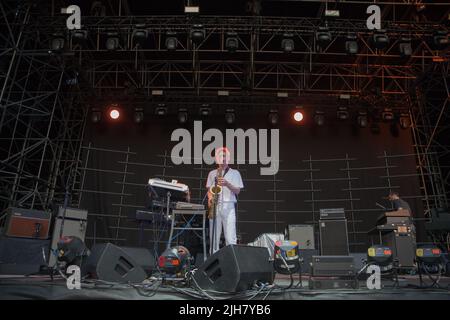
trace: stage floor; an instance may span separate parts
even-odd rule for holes
[[[439,282],[440,288],[418,288],[419,282],[418,276],[400,276],[399,281],[399,287],[394,289],[392,281],[383,281],[381,290],[369,290],[365,285],[365,281],[359,281],[360,289],[343,289],[313,290],[308,288],[308,275],[302,278],[303,289],[299,285],[298,279],[295,279],[294,286],[289,289],[285,289],[290,283],[289,277],[277,276],[274,286],[257,290],[253,290],[235,295],[215,294],[208,292],[207,295],[191,288],[187,288],[180,283],[163,283],[157,280],[135,286],[100,283],[92,281],[82,285],[80,290],[69,290],[64,279],[56,276],[53,281],[48,276],[31,276],[27,277],[15,276],[0,276],[0,300],[21,299],[83,300],[102,299],[127,300],[189,300],[212,299],[255,300],[383,300],[450,300],[450,278],[442,277]],[[432,284],[428,278],[427,283]]]

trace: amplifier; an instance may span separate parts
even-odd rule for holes
[[[300,250],[309,249],[315,249],[314,226],[312,225],[306,225],[297,224],[293,225],[288,225],[288,239],[297,242]]]
[[[337,289],[355,289],[359,288],[358,281],[354,279],[317,279],[311,278],[309,282],[309,288],[312,289],[320,290]]]
[[[11,207],[7,209],[6,228],[5,234],[10,237],[30,238],[41,239],[47,239],[48,237],[51,217],[50,213],[44,211]]]
[[[311,264],[311,272],[312,276],[335,277],[350,277],[355,275],[354,256],[313,256]]]
[[[345,219],[345,213],[344,208],[333,208],[331,209],[320,209],[320,220],[334,220]]]
[[[319,224],[320,244],[321,255],[337,255],[348,256],[349,254],[348,234],[347,229],[347,223],[346,219],[330,220],[332,219],[327,219],[323,220],[319,220]]]

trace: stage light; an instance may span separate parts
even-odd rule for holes
[[[394,120],[394,114],[391,108],[386,107],[382,112],[382,119],[385,121],[390,121]]]
[[[358,52],[357,34],[349,34],[346,39],[345,45],[345,49],[348,54],[357,54]]]
[[[115,108],[113,108],[109,110],[109,115],[111,119],[115,120],[119,119],[120,115],[120,113],[119,109]]]
[[[73,236],[64,236],[58,241],[57,246],[57,260],[60,262],[65,262],[67,266],[72,265],[76,265],[81,266],[83,260],[89,256],[90,252],[84,243],[80,238]]]
[[[108,33],[107,34],[107,39],[105,45],[106,49],[110,51],[118,50],[120,43],[119,37],[117,32],[110,32]]]
[[[194,25],[191,30],[190,36],[193,43],[197,45],[201,43],[204,39],[206,34],[205,30],[202,25]]]
[[[62,34],[54,34],[53,38],[52,38],[50,46],[51,50],[56,51],[60,51],[64,49],[65,41],[65,39]]]
[[[200,115],[205,117],[210,115],[212,114],[212,110],[209,106],[208,104],[203,104],[200,109],[199,112],[200,110]]]
[[[177,114],[178,120],[178,122],[181,124],[185,124],[187,122],[188,118],[188,114],[187,109],[183,108],[180,108],[178,111],[178,116]]]
[[[346,106],[339,106],[337,112],[337,118],[340,120],[347,120],[349,118],[349,114],[348,109]]]
[[[293,274],[299,271],[300,267],[299,250],[297,241],[291,241],[285,240],[283,241],[276,241],[274,249],[274,267],[275,271],[281,274]]]
[[[162,255],[158,259],[158,265],[161,271],[165,273],[174,275],[182,273],[189,270],[192,260],[191,256],[188,249],[182,246],[178,246],[165,250]]]
[[[279,115],[277,110],[270,110],[269,114],[268,115],[268,119],[269,123],[273,126],[277,125],[279,120]]]
[[[133,31],[132,38],[133,36],[134,41],[142,47],[143,45],[146,41],[148,37],[148,30],[144,29],[144,25],[138,25]]]
[[[155,114],[158,116],[163,116],[167,115],[168,111],[168,109],[165,104],[158,104],[158,105],[155,110]]]
[[[140,122],[141,124],[144,120],[144,112],[143,108],[135,108],[134,117],[134,122],[139,124]]]
[[[174,32],[167,32],[166,35],[166,39],[165,43],[166,49],[170,51],[174,51],[177,49],[177,45],[178,41],[176,37],[176,33]]]
[[[239,45],[239,41],[237,37],[237,33],[235,32],[231,32],[227,33],[227,39],[226,37],[225,45],[226,49],[230,52],[234,52],[238,49]]]
[[[228,125],[230,125],[234,123],[235,121],[235,114],[234,109],[227,109],[225,113],[225,120]]]
[[[448,32],[444,30],[438,30],[437,32],[436,30],[433,36],[433,40],[434,48],[437,50],[442,50],[446,48],[449,44]]]
[[[373,40],[374,44],[377,49],[384,49],[389,43],[389,38],[385,32],[384,30],[377,30],[373,35]]]
[[[88,34],[87,30],[72,30],[71,35],[72,33],[72,42],[75,43],[82,45],[86,42],[88,35]]]
[[[411,121],[410,117],[408,113],[401,113],[399,119],[399,123],[401,128],[404,129],[409,129],[411,126]]]
[[[284,52],[288,53],[294,51],[295,47],[292,34],[284,34],[283,37],[281,44],[281,46]]]
[[[293,117],[296,122],[301,122],[303,120],[304,116],[302,112],[300,111],[295,111]]]
[[[319,46],[323,48],[327,46],[331,41],[332,36],[330,31],[329,31],[327,27],[319,27],[319,29],[316,33],[316,40]]]
[[[402,57],[412,56],[412,51],[411,40],[410,38],[406,38],[402,37],[400,40],[399,46],[399,50]]]
[[[367,112],[362,110],[358,112],[357,121],[358,126],[362,128],[366,128],[368,124],[368,119]]]
[[[97,108],[93,108],[91,111],[91,121],[94,123],[99,123],[101,120],[102,115],[101,111]]]
[[[417,261],[424,264],[429,266],[433,265],[437,265],[441,263],[442,261],[442,253],[441,249],[440,249],[434,245],[422,245],[416,249],[416,257]]]
[[[315,112],[314,119],[315,124],[319,126],[323,126],[325,122],[325,116],[324,112],[320,110],[316,110]]]
[[[367,249],[367,261],[369,264],[373,264],[379,266],[382,272],[383,271],[387,271],[393,268],[393,256],[391,248],[386,246],[378,245],[374,245]]]

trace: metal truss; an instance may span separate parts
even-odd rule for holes
[[[448,139],[450,132],[450,122],[449,101],[450,96],[449,87],[450,82],[449,73],[449,62],[430,65],[428,69],[419,80],[416,92],[412,96],[412,104],[416,106],[411,109],[413,124],[412,128],[417,158],[418,169],[421,174],[421,184],[424,194],[424,206],[427,213],[431,208],[438,207],[448,207],[448,201],[450,194],[450,146]]]
[[[53,55],[24,55],[24,48],[35,48],[39,42],[23,33],[30,20],[30,5],[18,6],[9,2],[0,3],[1,24],[7,32],[2,34],[1,60],[5,62],[1,73],[0,94],[1,107],[0,122],[0,165],[1,211],[8,206],[16,206],[32,208],[47,209],[55,202],[62,203],[66,189],[74,180],[78,163],[82,134],[84,129],[86,109],[80,103],[79,87],[73,73],[61,57]]]
[[[340,20],[312,18],[230,17],[142,16],[108,17],[82,16],[82,30],[87,32],[87,38],[84,42],[76,41],[72,33],[65,29],[66,16],[40,17],[26,31],[33,34],[38,28],[41,43],[47,45],[37,50],[24,50],[30,54],[48,52],[48,44],[56,33],[66,38],[66,54],[74,55],[80,59],[93,87],[97,89],[123,89],[127,82],[138,88],[159,88],[179,90],[214,90],[218,89],[239,90],[246,88],[256,91],[287,91],[297,94],[308,92],[333,93],[359,93],[375,87],[379,88],[383,94],[407,94],[418,73],[423,72],[428,64],[435,59],[448,59],[448,51],[436,51],[430,44],[435,30],[449,31],[445,24],[416,22],[386,21],[384,27],[390,39],[390,45],[383,50],[376,49],[372,42],[373,32],[367,29],[365,20]],[[360,52],[354,56],[345,52],[345,37],[350,33],[356,34]],[[324,47],[320,47],[314,34],[325,24],[332,35],[332,41]],[[191,42],[190,31],[194,25],[201,25],[205,32],[205,39],[198,44]],[[227,34],[232,30],[239,43],[238,51],[229,54],[225,45]],[[120,39],[120,46],[115,51],[107,51],[104,46],[110,32],[116,33]],[[413,51],[410,57],[403,57],[398,49],[402,38],[411,39]],[[283,53],[280,40],[288,33],[294,42],[295,50],[289,53]],[[168,31],[174,33],[178,43],[176,52],[168,52],[165,46]],[[143,44],[132,37],[136,29],[146,30],[149,36]]]

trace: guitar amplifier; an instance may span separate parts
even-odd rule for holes
[[[7,209],[6,227],[5,225],[6,233],[5,231],[6,236],[11,237],[27,238],[44,239],[48,239],[51,218],[51,214],[48,212],[37,210],[11,207]]]

